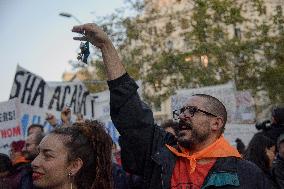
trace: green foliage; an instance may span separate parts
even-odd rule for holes
[[[243,5],[234,0],[192,0],[192,10],[184,12],[180,11],[175,12],[169,11],[163,15],[155,8],[151,9],[151,14],[140,16],[145,6],[145,1],[139,0],[128,0],[131,9],[135,9],[139,15],[122,17],[123,11],[104,18],[100,24],[106,27],[118,49],[123,62],[128,72],[136,79],[142,79],[145,86],[152,88],[152,92],[146,91],[143,97],[157,105],[163,100],[167,98],[180,88],[189,88],[221,84],[234,79],[238,90],[249,89],[255,94],[260,90],[267,91],[272,103],[284,102],[284,77],[284,36],[284,21],[282,10],[277,7],[271,18],[261,19],[257,22],[243,13]],[[189,50],[186,51],[174,48],[167,48],[167,42],[176,40],[171,36],[181,29],[180,36]],[[253,0],[245,2],[251,6],[251,10],[262,16],[266,14],[264,0]],[[105,70],[99,59],[94,62],[97,69],[97,75],[99,79],[105,79]],[[237,28],[245,22],[254,27]],[[200,58],[205,56],[209,59],[207,64]],[[235,35],[228,35],[235,30],[240,32]],[[164,24],[160,29],[155,23]],[[166,17],[171,19],[161,23]]]

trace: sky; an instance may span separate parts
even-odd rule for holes
[[[1,60],[0,79],[1,88],[0,97],[0,102],[8,100],[17,66],[19,65],[33,73],[37,74],[47,81],[61,81],[63,72],[68,71],[72,71],[69,61],[76,59],[80,43],[72,39],[76,34],[71,32],[72,27],[79,24],[75,19],[59,16],[59,13],[66,12],[73,15],[83,23],[93,22],[97,16],[105,16],[114,12],[114,10],[123,6],[124,0],[0,0],[0,62]]]

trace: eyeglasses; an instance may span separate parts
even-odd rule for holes
[[[202,110],[198,108],[195,106],[185,106],[187,107],[183,107],[179,110],[174,110],[173,113],[173,119],[178,120],[180,115],[180,114],[184,114],[186,117],[190,116],[188,117],[192,117],[194,116],[196,112],[201,112],[207,115],[215,117],[219,117],[218,116],[204,110]]]

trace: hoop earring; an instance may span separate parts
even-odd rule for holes
[[[70,189],[73,189],[73,184],[72,180],[71,176],[72,178],[72,173],[70,171],[68,174],[69,179],[71,180]]]

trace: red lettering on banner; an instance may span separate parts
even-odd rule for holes
[[[6,129],[0,130],[1,136],[2,138],[6,138],[11,137],[20,136],[21,134],[21,130],[20,126],[17,126],[17,127]]]

